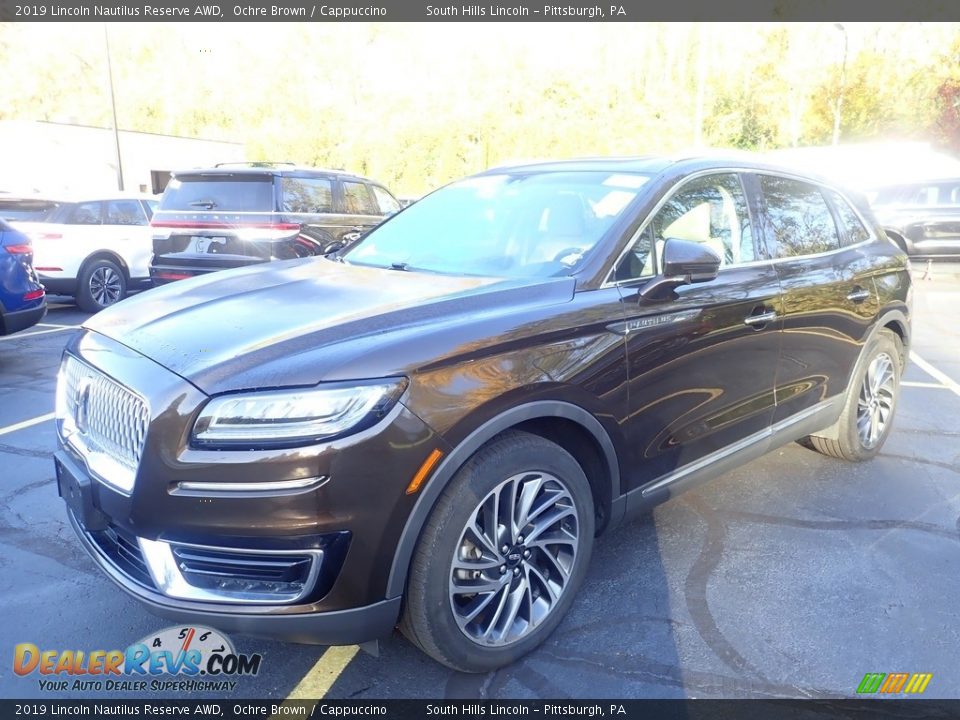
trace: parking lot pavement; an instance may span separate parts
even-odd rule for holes
[[[617,529],[598,543],[590,572],[571,613],[544,646],[515,665],[490,674],[472,676],[449,671],[420,654],[398,634],[382,644],[379,659],[356,649],[289,645],[235,636],[238,651],[264,655],[259,676],[239,679],[234,697],[573,697],[811,697],[851,695],[866,672],[929,672],[934,674],[924,696],[960,697],[960,669],[955,662],[960,626],[960,386],[960,333],[955,320],[960,301],[960,265],[936,265],[933,280],[916,282],[914,361],[907,370],[894,431],[880,456],[868,464],[845,464],[792,444],[658,508],[648,518]],[[0,697],[41,697],[36,679],[14,677],[10,663],[15,643],[31,642],[45,649],[120,649],[168,625],[119,592],[86,558],[65,521],[63,506],[57,497],[50,455],[54,445],[53,396],[56,368],[64,341],[85,316],[69,304],[55,304],[41,327],[0,341],[0,593],[3,621],[0,625]],[[56,697],[91,697],[95,693],[63,692]]]

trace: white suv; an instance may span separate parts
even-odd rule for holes
[[[34,249],[34,265],[41,281],[49,293],[75,296],[78,306],[89,312],[96,312],[123,299],[129,290],[138,286],[149,287],[149,267],[152,250],[152,237],[149,223],[158,202],[153,195],[119,194],[67,201],[55,200],[57,207],[38,221],[13,220],[16,226],[31,237]],[[4,205],[9,207],[13,199],[4,197]],[[23,203],[36,202],[36,199],[24,198]]]

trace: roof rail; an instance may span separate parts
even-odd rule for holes
[[[234,162],[224,162],[215,164],[214,167],[218,168],[228,166],[259,167],[271,167],[281,165],[295,167],[296,163],[285,161],[238,161]]]

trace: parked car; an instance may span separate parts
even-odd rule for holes
[[[871,192],[874,211],[890,238],[911,257],[960,257],[960,178],[954,178],[876,188]]]
[[[42,221],[55,211],[61,201],[45,196],[33,193],[28,194],[4,193],[0,195],[0,218],[9,221]]]
[[[30,239],[25,235],[12,227],[4,220],[0,219],[0,335],[8,335],[35,325],[43,318],[46,312],[45,291],[32,267],[32,249]]]
[[[162,616],[303,642],[350,644],[386,636],[398,621],[406,637],[440,662],[462,671],[483,672],[518,659],[542,642],[562,620],[585,576],[596,536],[687,488],[794,440],[833,457],[859,462],[874,457],[890,433],[910,337],[910,279],[906,256],[887,240],[863,199],[816,180],[742,158],[647,158],[558,162],[493,170],[439,189],[388,220],[342,254],[222,272],[130,300],[91,319],[66,347],[58,387],[56,471],[71,521],[88,553],[121,588]]]
[[[110,195],[91,195],[65,201],[61,199],[46,201],[55,204],[55,208],[40,218],[15,224],[32,238],[35,256],[34,265],[45,287],[51,293],[75,297],[78,305],[87,312],[97,312],[125,298],[130,290],[149,286],[149,265],[152,237],[149,221],[157,205],[157,199],[149,195],[119,193]]]
[[[341,172],[298,167],[288,164],[252,163],[245,166],[225,165],[210,169],[175,173],[168,184],[154,219],[153,259],[150,272],[155,286],[214,271],[271,261],[320,255],[342,248],[388,216],[400,210],[400,204],[385,187],[369,179]]]

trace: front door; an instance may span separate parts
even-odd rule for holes
[[[775,376],[780,350],[780,312],[779,283],[775,268],[757,253],[752,220],[739,174],[723,173],[695,178],[679,186],[648,222],[616,271],[626,317],[630,415],[625,429],[631,449],[628,472],[631,488],[645,486],[644,494],[670,484],[678,470],[739,444],[762,441],[773,417]],[[657,258],[665,240],[672,238],[702,243],[715,251],[721,258],[721,268],[716,280],[677,287],[671,299],[650,302],[639,295],[641,288],[656,274]]]

